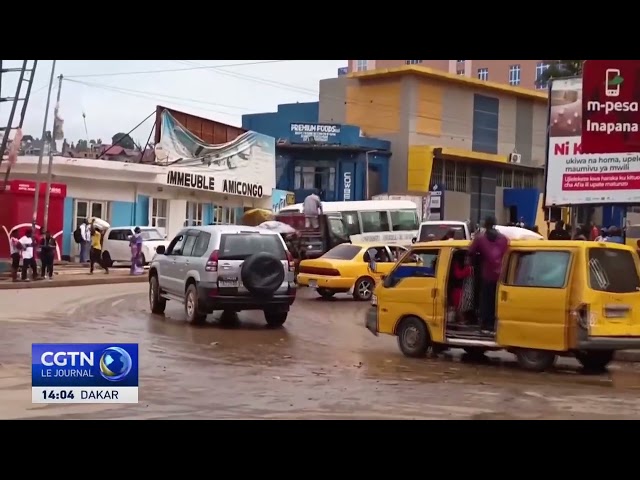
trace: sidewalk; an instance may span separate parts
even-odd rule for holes
[[[143,283],[148,281],[148,277],[147,273],[135,276],[129,275],[129,268],[114,268],[110,269],[109,274],[105,274],[101,269],[97,269],[93,274],[88,274],[88,268],[76,265],[70,267],[58,269],[58,271],[54,271],[54,277],[52,281],[44,280],[40,280],[25,282],[12,282],[8,276],[4,275],[0,276],[0,290],[43,288],[93,285],[131,283]]]

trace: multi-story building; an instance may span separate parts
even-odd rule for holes
[[[418,65],[450,73],[483,80],[531,89],[547,89],[546,83],[537,83],[536,81],[549,65],[550,60],[349,60],[348,73],[380,69],[393,68],[405,65]]]

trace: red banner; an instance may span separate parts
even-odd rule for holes
[[[582,111],[582,150],[584,154],[599,153],[617,153],[640,152],[640,60],[589,60],[584,63],[583,74]]]

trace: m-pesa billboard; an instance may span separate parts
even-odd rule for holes
[[[583,91],[581,78],[552,79],[550,90],[549,145],[547,161],[546,206],[564,205],[616,203],[640,203],[640,153],[585,153],[583,146],[583,127],[586,122],[583,117]],[[588,128],[596,128],[589,124]]]

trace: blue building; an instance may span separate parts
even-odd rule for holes
[[[389,161],[391,154],[389,141],[361,136],[360,127],[351,125],[318,123],[319,102],[278,105],[278,112],[242,115],[242,128],[254,131],[276,138],[276,189],[294,191],[298,203],[314,189],[320,189],[324,201],[363,200],[370,196],[388,191]]]

